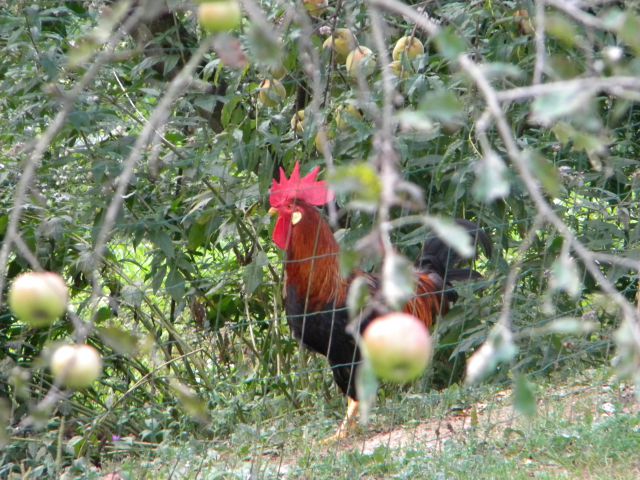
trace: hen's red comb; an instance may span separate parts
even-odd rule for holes
[[[316,181],[320,168],[316,166],[305,178],[300,178],[300,165],[297,161],[290,177],[288,179],[284,170],[280,167],[280,178],[278,182],[274,179],[270,193],[270,206],[277,208],[296,200],[302,200],[312,205],[320,206],[325,204],[334,199],[334,193],[328,187],[326,181]]]

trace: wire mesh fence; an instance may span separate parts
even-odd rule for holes
[[[0,430],[1,478],[41,478],[104,475],[110,469],[123,476],[290,478],[424,476],[462,476],[456,468],[479,472],[503,453],[511,467],[572,475],[572,468],[553,448],[569,452],[585,438],[602,451],[623,447],[598,429],[637,432],[637,405],[632,401],[639,357],[638,288],[639,196],[637,40],[637,2],[398,2],[391,0],[290,3],[241,1],[245,18],[236,34],[206,35],[197,6],[179,2],[78,2],[0,5],[0,79],[3,88],[0,163]],[[324,442],[339,425],[347,402],[333,381],[330,346],[303,348],[291,333],[297,314],[303,330],[329,318],[328,331],[338,318],[357,323],[399,308],[393,301],[427,280],[440,282],[416,301],[438,301],[431,330],[435,350],[425,374],[406,385],[360,381],[369,419],[358,429],[334,444]],[[71,299],[64,315],[39,328],[15,314],[4,301],[20,273],[44,270],[62,274]],[[335,201],[313,199],[318,220],[297,238],[288,230],[281,248],[276,237],[281,216],[298,226],[299,202],[273,220],[267,213],[275,187],[300,163],[303,177],[318,165]],[[100,352],[103,376],[83,389],[68,388],[52,373],[51,358],[61,344],[86,344]],[[450,221],[467,219],[488,234],[493,250],[470,254],[466,231]],[[419,262],[429,240],[440,239],[446,252],[440,272]],[[298,278],[287,267],[297,261],[312,268],[297,306],[290,304]],[[423,40],[423,51],[416,55],[393,49],[398,38]],[[326,225],[337,244],[318,255],[320,225]],[[356,278],[364,278],[367,302],[356,301]],[[340,40],[364,57],[343,60]],[[310,248],[311,253],[296,261],[293,242]],[[368,362],[353,345],[349,351],[358,368]],[[470,258],[460,267],[447,260],[461,252]],[[459,282],[463,266],[480,273]],[[470,367],[485,383],[468,382]],[[359,343],[358,326],[345,339]],[[295,188],[297,197],[318,194]],[[316,267],[330,258],[332,270]]]

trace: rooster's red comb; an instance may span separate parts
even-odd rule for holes
[[[284,170],[280,167],[280,176],[279,181],[274,180],[270,192],[270,205],[275,208],[282,206],[296,200],[302,200],[312,205],[319,206],[326,204],[334,198],[334,194],[328,187],[326,181],[316,181],[320,168],[316,167],[307,175],[303,178],[300,178],[300,165],[297,161],[289,179]]]

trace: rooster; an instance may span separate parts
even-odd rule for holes
[[[337,439],[345,437],[358,411],[358,398],[355,386],[355,372],[360,361],[360,353],[355,339],[348,329],[349,319],[346,302],[350,284],[357,275],[365,275],[368,284],[374,287],[380,283],[374,276],[359,271],[347,278],[341,275],[339,263],[339,246],[328,223],[317,208],[333,200],[334,195],[325,182],[317,180],[319,166],[301,179],[300,166],[297,162],[289,179],[281,167],[279,181],[274,180],[270,193],[270,215],[278,215],[272,237],[276,246],[286,253],[284,291],[287,320],[294,337],[309,349],[327,357],[337,386],[348,399],[347,415],[333,438]],[[446,314],[450,305],[458,298],[449,281],[481,277],[475,270],[454,268],[462,259],[438,238],[429,238],[416,265],[417,281],[416,293],[403,310],[417,317],[430,329],[438,316]],[[467,220],[458,220],[458,224],[462,226],[480,243],[488,257],[492,251],[488,235]],[[359,328],[361,333],[377,314],[374,310],[362,319]]]

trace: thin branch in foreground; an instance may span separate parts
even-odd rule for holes
[[[532,82],[534,85],[542,83],[542,75],[544,74],[546,61],[545,38],[545,0],[536,0],[535,5],[535,41],[536,55]]]
[[[603,30],[608,30],[608,27],[604,21],[597,17],[589,14],[582,10],[571,1],[563,0],[543,0],[549,5],[551,5],[585,26],[591,28]]]
[[[29,248],[22,238],[19,232],[16,232],[14,236],[13,241],[16,247],[20,253],[27,261],[30,264],[31,268],[37,271],[42,271],[43,269],[35,255]]]
[[[526,101],[541,96],[569,90],[576,91],[590,91],[595,94],[599,91],[604,91],[613,94],[617,92],[619,94],[623,91],[640,92],[640,78],[628,76],[613,76],[604,78],[598,77],[591,77],[581,78],[513,88],[505,90],[499,90],[495,92],[496,97],[500,102]]]

